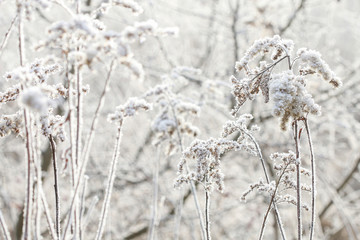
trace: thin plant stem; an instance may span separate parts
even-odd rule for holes
[[[76,174],[75,155],[75,151],[74,132],[73,127],[74,129],[73,118],[73,94],[71,94],[73,90],[72,82],[69,76],[69,67],[68,56],[66,53],[65,59],[66,57],[65,68],[65,80],[67,81],[68,87],[68,105],[69,111],[68,115],[69,129],[70,149],[70,157],[72,169],[72,185],[74,189],[75,184]]]
[[[98,105],[93,118],[91,126],[89,135],[87,137],[83,151],[82,156],[81,164],[79,168],[78,174],[73,194],[72,199],[70,206],[70,210],[71,210],[66,223],[64,233],[62,239],[66,239],[67,231],[71,222],[72,216],[72,211],[74,211],[74,205],[78,191],[79,191],[79,186],[81,185],[83,176],[85,172],[86,168],[88,162],[90,149],[93,141],[95,131],[97,124],[97,120],[105,100],[105,95],[107,91],[108,87],[110,83],[110,77],[114,66],[115,60],[113,60],[110,66],[104,88],[100,98],[99,101]]]
[[[115,59],[113,59],[110,65],[105,82],[105,84],[98,103],[93,119],[91,124],[90,131],[85,141],[81,161],[82,163],[80,171],[85,167],[86,167],[85,163],[86,163],[89,156],[90,150],[93,142],[96,126],[97,128],[98,118],[99,116],[105,101],[105,96],[109,88],[111,77],[111,75],[114,69],[115,63]]]
[[[56,154],[56,144],[52,136],[50,134],[49,139],[52,152],[53,163],[54,179],[54,184],[55,198],[56,216],[55,221],[56,233],[57,239],[60,239],[61,234],[60,225],[60,198],[59,194],[58,175],[57,159]]]
[[[259,145],[255,139],[249,132],[245,131],[242,132],[245,134],[252,140],[259,155],[259,156],[262,166],[265,176],[266,180],[269,185],[270,181],[270,180],[268,172],[265,164],[265,160],[263,157],[260,146]],[[274,200],[272,199],[271,201],[274,209],[277,222],[283,240],[286,240],[286,236],[281,219],[280,214],[277,207],[275,199]]]
[[[158,198],[159,182],[158,184],[159,176],[159,171],[160,151],[159,146],[157,149],[157,157],[154,162],[153,189],[153,204],[151,220],[149,229],[148,240],[153,240],[155,235],[155,231],[157,219],[158,209]]]
[[[310,152],[311,160],[311,171],[312,177],[311,175],[312,186],[311,205],[312,208],[311,213],[311,217],[310,236],[310,240],[314,239],[313,238],[315,225],[316,209],[315,201],[316,199],[316,173],[315,160],[313,148],[313,145],[311,137],[310,129],[309,127],[307,118],[305,118],[304,121],[305,127],[307,134]]]
[[[32,144],[31,140],[32,136],[31,131],[31,122],[30,115],[27,109],[24,107],[24,117],[25,133],[26,143],[27,165],[27,177],[26,175],[27,180],[26,201],[24,213],[23,228],[23,239],[27,239],[31,238],[31,227],[29,225],[31,221],[31,215],[32,201],[31,203],[32,195],[32,183],[31,164],[33,156],[32,153]],[[23,9],[20,8],[19,10],[18,30],[19,56],[20,54],[20,66],[24,66],[25,56],[24,46],[23,31],[23,26],[22,17]],[[24,88],[23,82],[20,88]]]
[[[206,236],[206,240],[211,240],[210,222],[210,193],[207,189],[205,192],[205,220]]]
[[[100,240],[102,237],[106,220],[107,215],[110,204],[110,201],[113,187],[115,178],[116,176],[116,169],[120,152],[121,134],[122,136],[121,128],[122,130],[122,121],[121,121],[119,126],[118,127],[116,142],[110,169],[109,171],[109,175],[105,194],[105,198],[103,204],[98,228],[97,233],[95,238],[96,240]]]
[[[302,225],[301,206],[301,182],[300,167],[301,163],[300,156],[300,146],[298,132],[298,120],[295,120],[294,123],[294,138],[296,150],[296,166],[297,186],[297,209],[298,233],[298,240],[301,240],[302,238]]]
[[[41,162],[39,161],[40,157],[39,158],[40,153],[39,152],[40,139],[37,134],[36,136],[35,134],[35,145],[36,153],[35,151],[36,157],[33,159],[37,161],[35,163],[34,161],[34,166],[36,178],[37,192],[36,199],[35,197],[36,204],[36,208],[35,227],[35,234],[37,238],[37,239],[41,239],[41,230],[40,232],[41,226],[41,198],[40,193],[42,185],[42,179]],[[38,130],[36,133],[38,134]]]
[[[80,161],[81,153],[81,137],[82,131],[81,133],[82,127],[81,128],[82,122],[82,81],[81,70],[80,66],[78,66],[76,75],[77,77],[77,115],[76,120],[77,118],[76,135],[76,166],[78,166]]]
[[[183,208],[184,200],[179,200],[175,215],[177,216],[175,222],[176,220],[175,229],[175,235],[174,240],[178,240],[179,238],[180,233],[181,219],[181,214],[178,213],[181,213]],[[181,193],[180,196],[184,196],[184,189],[180,189]]]
[[[0,210],[0,224],[3,234],[5,240],[11,240],[10,232],[9,231],[6,223],[3,217],[1,209]]]
[[[83,228],[82,230],[83,222],[83,217],[85,213],[85,195],[87,187],[87,185],[89,177],[86,175],[85,174],[85,178],[81,195],[80,210],[79,221],[80,231],[79,236],[80,234],[80,239],[83,239],[84,233]]]
[[[39,194],[43,205],[46,221],[47,219],[48,226],[50,230],[50,234],[52,238],[58,240],[54,227],[54,224],[52,220],[49,208],[42,188],[41,187]]]
[[[77,95],[77,112],[76,121],[76,142],[75,140],[76,148],[76,153],[75,162],[76,168],[77,170],[80,163],[81,153],[82,129],[82,107],[83,109],[82,102],[83,95],[82,92],[82,83],[81,66],[77,66],[76,69],[76,73]],[[76,198],[75,203],[74,218],[75,232],[74,234],[76,238],[79,238],[80,231],[79,218],[80,213],[79,210],[79,200],[77,195]],[[79,47],[78,50],[79,52]]]
[[[5,35],[0,47],[0,56],[2,55],[3,51],[3,49],[5,46],[6,45],[11,33],[15,22],[18,17],[18,13],[13,19],[11,22],[11,23],[6,33],[5,34]]]

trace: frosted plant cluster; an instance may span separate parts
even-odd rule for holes
[[[317,51],[302,48],[297,51],[297,56],[292,60],[291,58],[294,44],[291,40],[283,39],[276,35],[273,37],[255,41],[240,61],[236,62],[235,68],[238,72],[245,70],[246,77],[239,79],[233,76],[231,77],[232,89],[232,93],[236,100],[236,105],[232,111],[232,115],[236,115],[242,105],[248,100],[252,100],[261,91],[266,103],[271,99],[274,105],[273,112],[274,116],[280,117],[281,129],[285,130],[290,119],[295,120],[305,117],[310,113],[316,115],[320,115],[320,106],[315,103],[311,95],[306,88],[307,80],[306,76],[317,73],[322,78],[328,82],[334,87],[342,86],[340,80],[325,62]],[[260,61],[259,67],[251,68],[250,63],[259,54],[264,55],[273,50],[269,63],[268,61]],[[282,61],[287,61],[288,66],[288,70],[280,73],[273,73],[273,68]],[[294,68],[294,62],[300,61],[297,74]]]
[[[133,116],[140,110],[144,110],[146,111],[151,109],[152,105],[148,103],[143,99],[135,98],[130,98],[126,103],[117,107],[114,113],[108,115],[108,120],[111,122],[120,123],[121,125],[124,119],[124,118]]]
[[[165,83],[156,86],[148,91],[145,95],[145,97],[152,100],[156,108],[158,108],[158,113],[154,118],[152,125],[152,129],[155,134],[155,138],[152,144],[157,145],[166,141],[167,143],[167,154],[174,153],[182,143],[182,138],[186,136],[192,138],[193,138],[199,135],[200,131],[192,122],[193,118],[200,116],[200,109],[199,105],[192,101],[184,98],[179,94],[174,93],[173,89],[175,88],[173,81],[175,80],[164,75]]]
[[[300,31],[293,29],[306,1],[302,0],[286,3],[279,1],[199,1],[75,0],[0,0],[1,22],[0,57],[3,61],[0,101],[0,127],[2,167],[0,171],[0,234],[5,239],[130,239],[166,239],[294,239],[301,240],[309,235],[309,239],[356,239],[359,225],[356,204],[359,160],[350,158],[356,152],[358,129],[357,96],[348,105],[342,96],[357,91],[357,68],[343,57],[357,53],[337,52],[338,41],[330,41],[328,28],[316,34],[311,33],[311,11],[307,11],[300,24],[305,24]],[[319,77],[336,89],[343,83],[323,59],[331,59],[345,79],[350,79],[340,91],[322,88]],[[298,41],[306,42],[309,32],[313,46],[319,41],[323,58],[319,52],[305,48],[296,48],[293,41],[279,36],[291,36]],[[356,163],[344,180],[331,178],[333,173],[348,171],[348,165],[338,165],[339,155]],[[245,52],[243,47],[258,35],[274,35],[257,40]],[[178,28],[172,25],[183,27],[179,41],[162,37],[178,37]],[[320,0],[305,4],[305,8],[318,7]],[[315,156],[321,160],[320,171],[316,173]],[[279,121],[282,132],[272,126],[274,119]],[[128,119],[147,110],[153,110],[142,117]],[[313,145],[309,124],[315,128]],[[260,95],[265,104],[255,100]],[[332,227],[325,226],[330,218]],[[343,4],[344,0],[329,5]],[[106,116],[110,124],[102,120]],[[111,106],[116,101],[120,106]]]
[[[194,181],[202,183],[206,191],[212,192],[215,184],[217,190],[221,192],[224,190],[224,175],[221,170],[221,163],[220,159],[222,154],[231,151],[237,151],[242,149],[244,146],[235,141],[222,139],[215,139],[211,138],[208,140],[194,140],[191,144],[183,153],[182,159],[179,163],[178,168],[178,177],[175,181],[175,187],[179,187],[185,183],[190,183],[190,181]],[[196,164],[195,170],[187,173],[185,171],[185,166],[188,161],[192,161],[195,160]]]

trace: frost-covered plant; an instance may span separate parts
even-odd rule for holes
[[[167,147],[166,151],[167,155],[176,152],[178,147],[183,148],[182,141],[183,136],[188,136],[192,138],[198,136],[200,130],[195,126],[193,125],[191,121],[193,117],[199,116],[200,112],[200,108],[197,104],[185,99],[180,94],[176,94],[172,91],[173,85],[169,80],[166,84],[158,85],[148,91],[144,96],[148,99],[152,98],[155,104],[159,109],[159,112],[153,121],[152,125],[152,129],[156,135],[155,136],[154,145],[156,146],[165,141],[167,142]]]
[[[232,92],[236,100],[236,105],[232,112],[234,116],[248,99],[251,100],[261,91],[264,97],[266,103],[272,100],[273,106],[272,114],[280,119],[280,126],[282,130],[286,130],[291,119],[293,130],[295,147],[296,151],[287,155],[273,155],[272,158],[276,159],[281,158],[286,161],[282,164],[278,165],[274,165],[274,169],[282,171],[276,185],[267,178],[267,183],[260,182],[251,186],[251,190],[256,188],[259,190],[268,192],[272,195],[268,210],[270,210],[272,203],[277,203],[283,201],[297,204],[298,239],[302,239],[302,228],[301,209],[303,205],[301,201],[301,190],[311,190],[312,194],[311,207],[312,215],[311,224],[310,239],[313,239],[315,223],[315,199],[316,195],[315,182],[315,163],[312,144],[308,122],[308,114],[320,115],[320,106],[316,104],[311,94],[307,91],[306,87],[309,75],[316,75],[328,82],[335,88],[341,86],[341,81],[330,68],[317,51],[302,48],[297,51],[295,56],[292,55],[294,45],[291,40],[283,39],[276,34],[273,38],[267,38],[255,41],[254,43],[245,54],[243,58],[236,63],[235,68],[238,72],[245,70],[245,77],[241,79],[231,76],[232,88]],[[303,121],[307,132],[311,158],[311,170],[312,182],[311,187],[305,187],[301,182],[301,174],[305,172],[301,166],[300,143],[301,132],[298,128],[298,121]],[[276,191],[281,183],[285,189],[290,188],[295,189],[297,193],[296,200],[289,196],[277,199]],[[273,73],[276,66],[281,62],[286,60],[289,68],[279,73]],[[259,66],[252,67],[250,64],[258,55],[262,55],[265,61],[260,61]],[[296,171],[296,183],[286,174],[290,171]],[[263,232],[268,212],[267,212],[260,235],[260,240],[263,236]],[[266,54],[271,51],[271,55],[269,61]],[[296,69],[294,64],[297,62],[300,62]],[[248,191],[243,195],[248,195]],[[283,239],[286,237],[282,235]]]
[[[177,150],[184,151],[183,142],[188,136],[191,140],[198,135],[200,131],[192,122],[193,118],[199,116],[200,112],[199,104],[190,99],[187,99],[175,89],[182,88],[188,84],[188,81],[184,80],[177,84],[177,80],[181,78],[181,74],[185,71],[200,73],[195,69],[187,67],[178,67],[174,69],[173,68],[171,76],[163,76],[163,84],[156,86],[148,91],[143,97],[153,100],[155,108],[158,108],[159,113],[155,117],[152,123],[152,130],[155,134],[153,144],[157,147],[158,153],[161,146],[165,145],[165,154],[168,156],[177,152]],[[158,177],[159,171],[159,160],[155,160],[154,181],[154,202],[149,234],[149,239],[153,239],[157,210]],[[200,222],[200,225],[203,226],[202,214],[200,209],[195,186],[193,182],[190,182],[191,188]],[[183,200],[181,196],[178,202],[178,206],[175,236],[178,236],[181,220]]]
[[[224,127],[222,138],[215,139],[211,138],[207,140],[194,140],[187,149],[183,150],[181,159],[178,165],[178,176],[175,181],[174,186],[177,187],[193,182],[200,183],[204,187],[206,196],[205,206],[206,239],[211,239],[209,214],[210,210],[210,193],[216,188],[219,192],[223,192],[224,188],[224,175],[221,169],[221,159],[222,155],[228,152],[233,151],[245,150],[256,156],[258,154],[256,150],[256,142],[253,141],[252,132],[258,130],[254,125],[250,131],[246,125],[252,116],[248,114],[244,114],[236,122],[227,122]],[[240,134],[236,141],[227,139],[225,138],[235,132],[240,132]],[[194,168],[194,170],[189,170],[188,163],[189,161],[191,165],[194,160],[196,161]]]
[[[121,132],[124,121],[126,118],[134,116],[138,111],[143,110],[147,111],[152,108],[151,104],[150,104],[143,99],[135,98],[130,98],[125,104],[117,107],[114,113],[108,115],[108,121],[112,122],[117,125],[118,129],[117,132],[117,136],[115,146],[108,177],[106,190],[105,194],[105,198],[103,204],[100,217],[99,225],[95,239],[99,240],[103,238],[102,237],[106,221],[107,214],[109,209],[111,196],[115,178],[116,174],[117,165],[120,152],[120,147],[122,132]]]
[[[316,73],[322,78],[330,83],[335,88],[341,86],[341,81],[329,67],[321,57],[319,52],[302,48],[297,51],[296,56],[292,60],[293,43],[291,40],[283,39],[276,35],[272,38],[267,38],[256,41],[249,49],[241,60],[237,62],[235,67],[238,72],[245,70],[246,77],[242,79],[238,79],[233,76],[231,78],[233,88],[232,92],[236,100],[237,104],[232,112],[234,116],[247,99],[251,100],[261,91],[267,103],[270,99],[274,102],[273,113],[275,116],[280,117],[281,123],[281,128],[285,130],[290,119],[295,120],[305,117],[310,113],[316,115],[320,115],[320,107],[314,101],[306,88],[307,78],[305,77]],[[263,55],[272,51],[270,62],[266,61],[261,61],[258,67],[250,68],[250,63],[259,54]],[[288,70],[282,72],[278,74],[273,74],[274,67],[286,59],[288,63]],[[293,67],[296,61],[300,61],[297,73]]]
[[[261,179],[257,182],[254,183],[249,186],[249,189],[244,192],[241,198],[244,202],[249,194],[255,190],[258,192],[269,196],[271,200],[270,201],[269,205],[264,217],[262,225],[259,239],[262,239],[264,233],[267,220],[273,204],[275,203],[278,205],[282,203],[288,203],[297,206],[297,197],[291,194],[292,191],[297,191],[296,174],[296,166],[298,165],[295,153],[291,151],[287,153],[275,153],[270,156],[270,159],[274,162],[273,167],[276,172],[277,177],[276,181],[265,182]],[[311,192],[311,187],[305,184],[301,184],[300,190],[308,192]],[[301,168],[301,174],[305,176],[310,177],[310,171],[304,168]],[[302,203],[301,207],[307,211],[311,208],[306,204]]]
[[[183,153],[181,160],[178,165],[178,177],[176,178],[174,186],[179,187],[186,183],[190,183],[194,181],[202,184],[205,191],[205,224],[206,238],[207,240],[211,239],[210,228],[210,195],[215,186],[218,191],[222,192],[224,189],[224,175],[222,172],[220,167],[221,163],[220,159],[222,154],[231,151],[236,151],[240,150],[245,146],[235,141],[222,139],[215,139],[211,138],[207,140],[194,140],[191,144]],[[187,162],[196,160],[195,168],[194,170],[186,171]]]

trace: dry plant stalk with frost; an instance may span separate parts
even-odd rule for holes
[[[70,1],[74,8],[70,8],[62,1],[50,0],[16,0],[16,14],[1,46],[0,52],[4,49],[13,26],[17,25],[20,60],[20,67],[5,74],[4,78],[15,83],[12,87],[0,93],[0,104],[11,102],[17,102],[20,110],[13,114],[1,115],[0,120],[0,137],[13,133],[22,138],[26,144],[27,178],[26,198],[24,206],[24,215],[22,235],[22,239],[31,239],[33,235],[38,239],[43,238],[40,229],[42,210],[46,217],[49,232],[52,239],[68,239],[70,227],[72,238],[83,238],[85,230],[82,221],[84,198],[80,196],[81,189],[85,189],[86,177],[85,173],[99,117],[109,86],[112,72],[118,63],[129,69],[136,78],[143,80],[144,72],[142,65],[134,59],[130,44],[136,42],[144,42],[147,36],[177,36],[177,28],[160,28],[154,20],[136,22],[131,26],[127,26],[120,32],[106,30],[106,26],[97,18],[98,14],[106,14],[111,7],[118,6],[130,9],[136,16],[144,11],[141,6],[132,0],[116,0],[103,2],[100,7],[88,12],[82,11],[81,1]],[[28,64],[25,56],[26,50],[23,27],[25,20],[31,21],[33,12],[37,9],[47,10],[55,4],[63,8],[68,16],[68,20],[55,22],[48,29],[48,37],[35,46],[35,50],[52,51],[60,56],[38,59]],[[89,91],[88,85],[84,85],[83,72],[90,71],[101,64],[109,65],[108,73],[93,117],[88,136],[84,139],[82,129],[84,117],[83,112],[83,98]],[[131,116],[139,109],[149,109],[149,105],[143,100],[131,99],[124,105],[119,107],[110,119],[119,123],[119,130],[103,207],[101,214],[99,228],[97,232],[97,239],[101,238],[103,232],[107,211],[110,201],[112,185],[114,180],[123,118]],[[68,140],[68,148],[64,150],[65,159],[70,163],[71,186],[69,190],[71,196],[70,206],[63,222],[65,230],[61,231],[60,213],[60,202],[56,145],[56,140],[64,141]],[[52,154],[54,171],[55,213],[55,224],[53,223],[41,181],[40,145],[43,139],[41,135],[45,137],[50,143]],[[5,237],[9,239],[7,226],[1,214],[0,221]],[[49,84],[48,79],[57,81],[55,74],[62,73],[63,83]],[[68,111],[63,115],[56,115],[58,108],[63,108]],[[65,124],[69,132],[65,133]],[[67,102],[67,106],[62,103]]]
[[[293,42],[275,35],[274,37],[257,40],[249,49],[241,60],[237,62],[235,67],[238,72],[244,70],[246,77],[242,79],[231,78],[233,89],[232,93],[236,99],[237,104],[232,112],[234,116],[248,99],[251,100],[261,91],[267,104],[270,100],[273,102],[273,115],[280,118],[280,126],[282,130],[286,130],[290,120],[292,121],[295,149],[295,153],[283,154],[277,154],[272,157],[276,159],[280,157],[286,160],[282,165],[274,165],[274,169],[281,171],[277,182],[274,186],[274,182],[265,184],[260,182],[250,187],[252,189],[256,188],[262,190],[266,189],[272,196],[268,211],[270,210],[272,203],[288,202],[297,204],[298,240],[302,239],[302,222],[301,209],[303,205],[301,201],[301,190],[311,190],[311,216],[310,239],[314,239],[314,232],[316,213],[315,203],[316,193],[316,185],[315,162],[312,143],[308,121],[308,114],[320,115],[320,106],[314,102],[313,98],[306,89],[307,77],[311,75],[319,76],[324,80],[328,82],[335,88],[340,87],[342,83],[340,80],[325,62],[317,51],[300,48],[293,57]],[[307,134],[311,159],[311,187],[302,185],[301,180],[301,174],[309,174],[301,166],[300,143],[301,131],[298,127],[299,121],[303,121]],[[278,193],[279,184],[283,184],[285,188],[292,188],[296,189],[296,199],[292,197],[281,197]],[[271,58],[267,61],[261,61],[258,67],[251,68],[249,63],[261,54],[266,60],[265,54],[271,52]],[[275,67],[282,61],[287,61],[288,69],[278,73],[273,73]],[[296,172],[296,184],[286,173],[290,170]],[[263,229],[266,223],[266,213],[259,239],[263,238]],[[293,65],[299,61],[298,68]],[[295,170],[293,168],[295,164]]]
[[[117,164],[120,152],[120,148],[121,138],[122,133],[121,130],[125,119],[134,115],[137,111],[142,110],[147,110],[151,109],[151,105],[143,99],[131,98],[128,102],[123,105],[117,107],[115,113],[108,115],[108,120],[118,125],[118,129],[117,134],[115,147],[108,178],[104,201],[102,207],[99,225],[95,239],[100,240],[102,237],[106,221],[107,213],[109,209],[110,205],[110,200],[115,179],[116,175]]]
[[[185,71],[197,72],[197,70],[186,67],[180,67],[173,69],[172,76],[163,76],[164,83],[156,86],[148,91],[144,97],[153,101],[155,106],[159,107],[159,112],[153,121],[152,125],[152,129],[155,134],[155,139],[153,143],[157,148],[158,154],[160,146],[165,144],[165,154],[167,157],[173,154],[180,149],[181,153],[183,150],[183,138],[186,136],[192,139],[199,134],[199,129],[191,123],[191,118],[198,116],[200,112],[200,107],[191,101],[184,99],[184,97],[174,92],[175,84],[178,77],[178,73]],[[154,178],[153,182],[154,184],[153,208],[150,225],[148,239],[153,239],[155,234],[155,224],[157,221],[157,206],[159,163],[160,158],[159,156],[155,163]],[[175,235],[175,239],[178,239],[180,230],[182,212],[183,198],[183,194],[179,198],[176,214]],[[191,183],[191,191],[193,195],[198,216],[200,221],[200,227],[203,226],[202,214],[199,205],[195,184]],[[205,232],[202,227],[202,233],[205,237]],[[187,83],[185,80],[185,86]]]
[[[311,218],[310,239],[314,238],[315,214],[315,199],[316,195],[315,182],[315,162],[307,114],[320,115],[320,109],[306,89],[307,77],[316,74],[336,88],[340,86],[341,82],[322,59],[318,52],[302,48],[297,51],[296,56],[292,56],[294,42],[275,36],[274,37],[257,40],[249,49],[241,60],[235,66],[237,72],[244,70],[246,77],[241,80],[231,76],[232,92],[236,100],[236,105],[232,111],[234,118],[247,99],[252,100],[261,91],[267,104],[271,99],[273,106],[273,115],[280,118],[280,126],[282,130],[286,131],[291,119],[294,132],[295,152],[283,153],[276,153],[271,156],[278,177],[277,181],[271,181],[259,145],[253,136],[253,131],[258,129],[257,125],[248,130],[249,121],[254,117],[248,114],[243,114],[234,121],[226,122],[221,139],[210,139],[206,141],[198,140],[193,141],[189,148],[183,151],[183,155],[178,167],[178,177],[175,182],[175,188],[194,180],[202,184],[205,190],[205,205],[206,239],[211,239],[209,214],[210,194],[215,184],[220,193],[223,189],[224,174],[220,171],[220,157],[227,151],[245,149],[254,154],[259,156],[267,182],[261,180],[253,185],[243,194],[242,199],[255,189],[269,194],[271,199],[262,224],[259,239],[263,238],[269,212],[274,209],[277,222],[283,240],[285,240],[286,236],[278,209],[278,203],[289,203],[297,206],[298,240],[302,239],[302,228],[301,209],[310,209],[301,200],[301,191],[311,191]],[[301,160],[299,140],[302,132],[298,128],[298,121],[303,121],[306,129],[310,150],[311,172],[301,167]],[[287,61],[288,69],[278,73],[273,73],[275,67],[282,61]],[[190,159],[196,161],[195,170],[188,172],[184,172],[184,167]],[[259,65],[251,69],[250,64],[259,54],[267,61],[260,61]],[[301,175],[311,176],[311,187],[301,183]],[[236,131],[239,135],[236,141],[225,139]],[[296,190],[296,197],[284,193],[288,189]],[[271,56],[268,61],[265,55],[271,51]],[[299,66],[294,69],[294,65],[298,60]],[[280,159],[281,163],[277,163]]]

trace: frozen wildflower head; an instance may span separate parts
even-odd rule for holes
[[[198,116],[200,113],[200,107],[196,104],[188,100],[182,99],[181,96],[177,95],[172,92],[170,84],[162,84],[156,86],[148,91],[145,95],[146,98],[152,98],[159,110],[158,114],[153,121],[152,125],[152,129],[156,134],[154,142],[154,146],[167,141],[168,143],[168,147],[166,151],[168,155],[176,151],[179,145],[179,137],[178,132],[182,136],[187,136],[193,138],[199,135],[199,129],[191,123],[191,118]]]
[[[255,57],[259,55],[263,55],[268,52],[272,51],[272,60],[275,61],[284,56],[289,56],[293,48],[294,44],[292,40],[284,39],[277,35],[276,35],[271,38],[269,37],[255,41],[253,45],[249,48],[242,59],[235,64],[235,69],[240,72],[244,69],[249,70],[248,65]]]
[[[287,125],[290,119],[296,120],[305,117],[310,113],[316,115],[320,115],[321,107],[315,103],[311,95],[307,91],[305,87],[306,83],[304,76],[294,75],[292,71],[285,71],[281,73],[273,75],[273,78],[270,84],[270,92],[271,98],[274,104],[273,107],[273,115],[280,118],[280,122],[281,129],[285,130],[287,129]]]
[[[16,134],[16,135],[20,135],[22,134],[23,122],[23,116],[20,110],[14,114],[8,115],[2,115],[0,118],[0,137],[3,137],[8,135],[12,132]]]
[[[135,98],[131,98],[123,105],[121,105],[117,107],[114,113],[108,115],[108,120],[111,122],[120,123],[120,126],[123,122],[124,118],[133,116],[140,110],[144,110],[146,111],[151,109],[152,105],[147,102],[143,99]]]
[[[120,63],[130,69],[132,73],[138,80],[143,81],[145,76],[145,73],[142,64],[135,60],[136,59],[131,58],[127,58],[125,59],[120,61]]]
[[[223,139],[215,139],[211,138],[208,140],[194,140],[191,144],[183,153],[182,159],[178,165],[178,176],[175,182],[174,186],[179,187],[185,183],[189,183],[191,181],[196,181],[204,184],[205,191],[212,191],[215,184],[218,191],[222,192],[224,189],[224,175],[221,171],[220,165],[221,165],[220,159],[223,154],[230,151],[237,151],[242,149],[242,145],[235,141]],[[195,161],[196,161],[195,169],[188,172],[184,169],[188,161]]]
[[[17,99],[20,93],[21,89],[21,84],[16,84],[9,88],[4,92],[0,92],[0,103],[4,103],[14,101]]]
[[[52,110],[48,110],[48,114],[40,116],[41,129],[41,133],[46,137],[49,137],[50,135],[55,138],[59,139],[60,141],[64,142],[66,138],[66,133],[64,127],[65,121],[66,123],[66,118],[63,116],[58,115],[54,115],[52,114]]]
[[[314,50],[310,50],[305,48],[301,48],[297,51],[297,55],[301,61],[299,70],[302,75],[306,75],[316,73],[321,76],[324,80],[328,82],[335,88],[340,87],[342,84],[341,80],[340,80],[330,68],[326,62],[321,58],[321,54],[318,52]]]
[[[320,115],[320,106],[315,103],[312,97],[306,90],[306,76],[312,74],[316,73],[335,87],[341,86],[341,81],[324,61],[319,53],[315,51],[302,48],[298,50],[296,58],[292,61],[293,42],[290,40],[283,39],[276,35],[274,37],[262,39],[255,42],[249,49],[241,60],[237,62],[235,67],[238,72],[244,70],[246,76],[240,80],[233,76],[230,78],[232,85],[232,93],[235,97],[236,103],[231,113],[235,116],[243,104],[248,100],[253,100],[256,95],[261,91],[266,103],[272,100],[273,104],[273,115],[280,118],[281,125],[281,129],[285,130],[290,119],[294,120],[298,120],[305,117],[309,114]],[[259,66],[251,68],[249,63],[259,54],[264,54],[272,50],[270,61],[264,58],[267,61],[261,61]],[[284,60],[287,62],[288,69],[279,73],[274,74],[273,70],[277,64]],[[297,69],[299,73],[298,75],[293,67],[295,61],[300,61],[300,65]]]
[[[52,59],[35,59],[35,61],[22,67],[19,67],[9,72],[5,73],[4,77],[6,80],[18,82],[23,83],[29,83],[33,85],[39,84],[45,82],[46,82],[49,77],[49,76],[53,75],[57,73],[62,69],[60,65],[56,63],[54,64],[49,64],[47,63],[54,60]]]
[[[134,15],[138,15],[142,13],[143,12],[143,8],[136,2],[132,0],[112,0],[113,5],[115,5],[122,6],[122,7],[130,9],[134,14]]]
[[[172,36],[176,37],[178,33],[178,32],[177,28],[173,27],[161,28],[159,27],[157,22],[152,19],[150,19],[145,21],[139,22],[135,22],[133,26],[127,26],[121,33],[121,38],[122,42],[127,43],[132,43],[138,40],[141,42],[145,42],[147,34],[148,35],[159,36]]]

